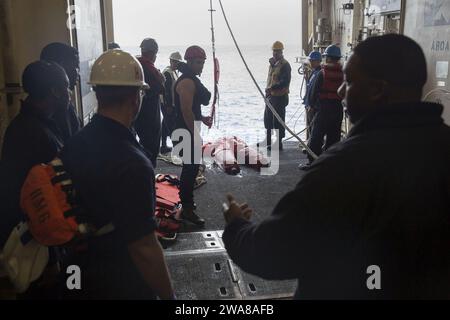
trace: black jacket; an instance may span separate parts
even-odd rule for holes
[[[444,124],[441,116],[443,107],[435,104],[419,103],[415,105],[394,105],[379,109],[356,124],[347,139],[331,148],[315,162],[293,191],[287,194],[276,206],[271,217],[259,224],[237,219],[226,228],[223,236],[227,250],[234,261],[246,271],[270,279],[299,279],[296,298],[315,299],[450,298],[450,128]],[[370,276],[366,268],[375,264],[381,268],[381,290],[368,290],[366,282]]]
[[[62,141],[63,139],[64,144],[73,136],[81,130],[82,124],[80,119],[77,114],[74,106],[71,103],[66,109],[62,109],[57,111],[52,117],[61,135]]]
[[[64,299],[154,299],[154,294],[134,265],[128,250],[130,244],[154,232],[156,225],[154,218],[155,202],[154,171],[144,148],[137,142],[132,131],[112,119],[97,114],[87,126],[68,142],[61,152],[61,159],[74,184],[81,207],[86,211],[86,219],[98,228],[112,222],[115,228],[114,232],[90,239],[87,250],[77,250],[69,255],[65,261],[66,265],[78,265],[82,270],[83,291],[66,290],[66,279],[62,280]]]
[[[6,131],[2,151],[2,156],[0,164],[0,245],[6,240],[11,230],[23,217],[19,205],[20,190],[27,175],[31,168],[37,164],[50,162],[57,154],[63,145],[63,140],[55,122],[51,119],[39,114],[34,110],[31,102],[27,99],[23,103],[19,114],[12,121]]]

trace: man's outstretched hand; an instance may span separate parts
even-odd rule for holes
[[[241,218],[243,219],[250,220],[253,214],[253,210],[245,203],[243,204],[239,204],[235,201],[234,197],[230,194],[227,195],[228,203],[229,204],[224,204],[224,216],[227,224],[231,223],[231,222],[237,218]]]

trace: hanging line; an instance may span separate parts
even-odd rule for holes
[[[212,0],[210,0],[210,9],[209,9],[211,17],[211,22],[212,44],[213,59],[214,67],[214,97],[210,115],[213,121],[209,127],[210,130],[213,123],[215,124],[217,119],[216,115],[219,104],[219,90],[218,86],[220,77],[220,68],[219,61],[216,56],[215,38],[215,34],[213,14],[216,10],[213,9]]]

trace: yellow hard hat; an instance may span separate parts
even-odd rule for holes
[[[274,43],[272,47],[272,50],[284,50],[284,46],[282,42],[278,41],[274,42]]]

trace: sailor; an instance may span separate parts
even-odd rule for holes
[[[28,96],[22,103],[20,112],[10,124],[6,131],[0,164],[0,193],[2,197],[0,204],[1,219],[0,224],[0,248],[15,226],[25,217],[19,206],[21,188],[29,172],[33,166],[51,161],[57,154],[63,146],[63,140],[60,132],[53,118],[54,113],[60,110],[67,110],[70,98],[69,80],[63,68],[55,63],[40,60],[28,65],[23,73],[22,80],[23,87]],[[50,274],[45,272],[45,276],[34,282],[22,298],[57,299],[54,291],[46,280],[50,279]],[[50,263],[53,268],[55,262],[52,255]]]
[[[161,147],[160,154],[165,154],[170,152],[173,150],[167,146],[167,138],[170,137],[175,127],[176,118],[174,100],[174,90],[175,84],[178,79],[178,66],[181,61],[182,63],[182,57],[179,52],[175,52],[170,55],[170,65],[164,69],[163,74],[165,78],[165,92],[164,92],[162,108],[161,108],[163,116],[162,126]]]
[[[143,96],[149,87],[144,80],[144,72],[138,60],[128,53],[117,49],[108,51],[98,58],[92,67],[90,82],[93,86],[98,102],[98,112],[89,124],[70,140],[61,153],[61,159],[75,186],[80,203],[89,215],[84,218],[92,222],[98,229],[111,223],[114,227],[113,231],[102,236],[89,239],[87,247],[74,249],[66,265],[78,265],[81,270],[81,290],[69,290],[63,282],[64,299],[153,299],[157,296],[162,299],[173,299],[173,292],[161,247],[155,234],[157,226],[154,218],[155,208],[155,176],[153,167],[146,151],[137,140],[131,129],[134,121],[139,112]]]
[[[146,81],[150,86],[146,93],[143,101],[141,110],[137,118],[134,126],[139,137],[141,143],[150,153],[153,166],[156,167],[157,163],[157,158],[160,151],[161,131],[161,110],[160,95],[164,93],[164,77],[154,65],[159,48],[157,42],[151,38],[145,38],[141,44],[141,57],[138,58],[143,67]]]
[[[340,64],[341,54],[340,48],[335,45],[331,45],[325,51],[323,55],[326,59],[326,63],[317,75],[310,92],[308,102],[313,109],[315,113],[312,125],[311,136],[308,143],[309,148],[319,157],[324,150],[328,150],[331,146],[340,141],[341,137],[341,129],[343,117],[343,113],[342,98],[338,95],[337,91],[343,82],[343,78],[342,65]],[[306,169],[314,161],[311,155],[308,155],[309,163],[300,165],[300,169]],[[323,143],[326,136],[326,144]]]
[[[70,90],[74,91],[77,82],[79,78],[79,55],[77,49],[62,43],[51,43],[44,48],[41,53],[40,59],[45,61],[54,62],[61,66],[65,71],[69,79],[69,86]],[[59,129],[64,143],[79,131],[82,126],[82,122],[78,116],[74,105],[71,101],[66,109],[57,110],[53,116],[54,119]]]
[[[311,104],[309,100],[315,81],[322,67],[321,65],[322,61],[322,54],[317,51],[312,51],[309,56],[309,60],[311,68],[311,72],[307,80],[306,91],[303,99],[303,103],[305,107],[306,114],[307,130],[307,134],[308,140],[311,135],[312,127],[312,123],[314,116],[315,112],[315,108]]]
[[[450,226],[449,219],[450,197],[450,129],[442,119],[443,105],[421,102],[424,85],[427,81],[427,67],[424,53],[418,44],[411,39],[401,35],[391,35],[370,38],[357,46],[345,66],[345,82],[339,89],[351,121],[354,125],[347,139],[326,151],[310,168],[293,191],[289,193],[275,206],[272,216],[260,223],[249,222],[252,212],[248,205],[238,205],[231,196],[230,210],[226,212],[227,225],[222,236],[232,260],[245,271],[267,279],[300,279],[295,298],[310,299],[447,299],[450,291]],[[417,146],[426,146],[426,152],[418,151]]]
[[[180,179],[180,197],[183,209],[180,215],[181,219],[186,220],[198,226],[204,226],[205,220],[198,216],[195,212],[196,207],[193,192],[200,166],[200,159],[195,159],[195,148],[201,148],[201,142],[200,132],[195,122],[202,122],[208,127],[212,122],[211,117],[206,117],[202,116],[201,105],[208,105],[211,98],[211,94],[203,85],[198,77],[202,73],[206,57],[205,51],[200,46],[191,46],[186,50],[184,58],[187,63],[180,63],[179,69],[182,74],[175,84],[175,103],[177,118],[176,124],[177,129],[185,129],[189,133],[190,143],[190,159],[183,159],[183,167]],[[181,141],[175,141],[176,144]],[[200,141],[199,143],[195,143],[195,141]]]
[[[289,90],[291,79],[291,67],[289,63],[283,56],[284,44],[277,40],[272,46],[273,56],[269,61],[269,70],[266,91],[266,96],[280,117],[285,121],[286,108],[289,103]],[[279,149],[282,150],[283,148],[282,140],[285,136],[285,129],[275,117],[270,109],[266,106],[264,117],[264,123],[266,130],[266,145],[270,150],[272,143],[272,129],[276,129],[278,142],[279,142]]]

